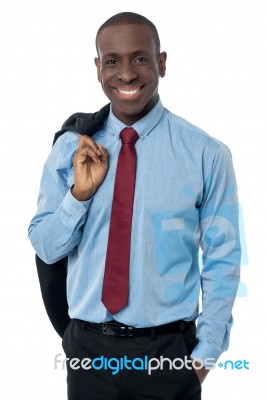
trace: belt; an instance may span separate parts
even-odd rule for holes
[[[137,328],[123,324],[115,320],[107,322],[101,323],[94,323],[76,319],[82,326],[85,330],[90,328],[95,329],[105,335],[111,336],[124,337],[149,336],[153,338],[161,334],[184,332],[191,328],[195,325],[195,321],[177,321],[163,325],[153,327],[145,328]]]

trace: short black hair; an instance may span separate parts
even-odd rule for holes
[[[157,29],[156,27],[150,20],[143,16],[139,14],[131,12],[121,12],[111,17],[102,24],[98,30],[96,36],[96,42],[95,40],[97,52],[98,50],[97,44],[98,42],[98,37],[101,31],[106,28],[111,26],[127,24],[144,25],[148,26],[152,31],[153,35],[153,37],[158,53],[160,52],[160,41]]]

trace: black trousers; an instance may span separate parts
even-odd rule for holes
[[[185,360],[190,368],[191,362],[189,356],[197,343],[194,327],[184,332],[161,334],[154,338],[148,336],[134,337],[116,337],[106,335],[92,327],[86,327],[80,320],[72,320],[65,331],[62,344],[67,358],[67,368],[68,400],[75,400],[172,400],[201,400],[201,386],[195,371],[184,366]]]

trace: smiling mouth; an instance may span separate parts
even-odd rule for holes
[[[142,88],[142,87],[138,88],[129,90],[116,88],[117,92],[129,97],[134,95],[138,93]]]

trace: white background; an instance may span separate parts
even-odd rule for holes
[[[0,357],[0,399],[66,399],[65,371],[55,370],[53,364],[55,354],[62,352],[60,339],[51,327],[42,303],[34,260],[34,254],[27,237],[27,227],[34,213],[42,167],[50,149],[54,134],[70,114],[77,111],[89,112],[97,110],[107,102],[97,81],[93,59],[95,55],[94,40],[96,30],[109,16],[122,11],[134,11],[146,16],[155,23],[161,37],[162,49],[168,52],[167,74],[160,84],[160,95],[165,106],[227,144],[232,152],[238,182],[240,201],[243,207],[249,262],[242,266],[242,280],[247,286],[247,296],[237,298],[234,310],[235,325],[232,331],[230,348],[219,360],[248,360],[250,369],[216,369],[210,373],[203,386],[203,400],[263,398],[265,376],[262,361],[265,356],[265,213],[264,198],[265,188],[266,64],[266,5],[264,0],[162,0],[128,2],[119,0],[108,1],[70,0],[10,0],[1,2],[0,19],[1,68],[0,81],[1,109],[0,129],[1,218],[0,285],[1,344]]]

